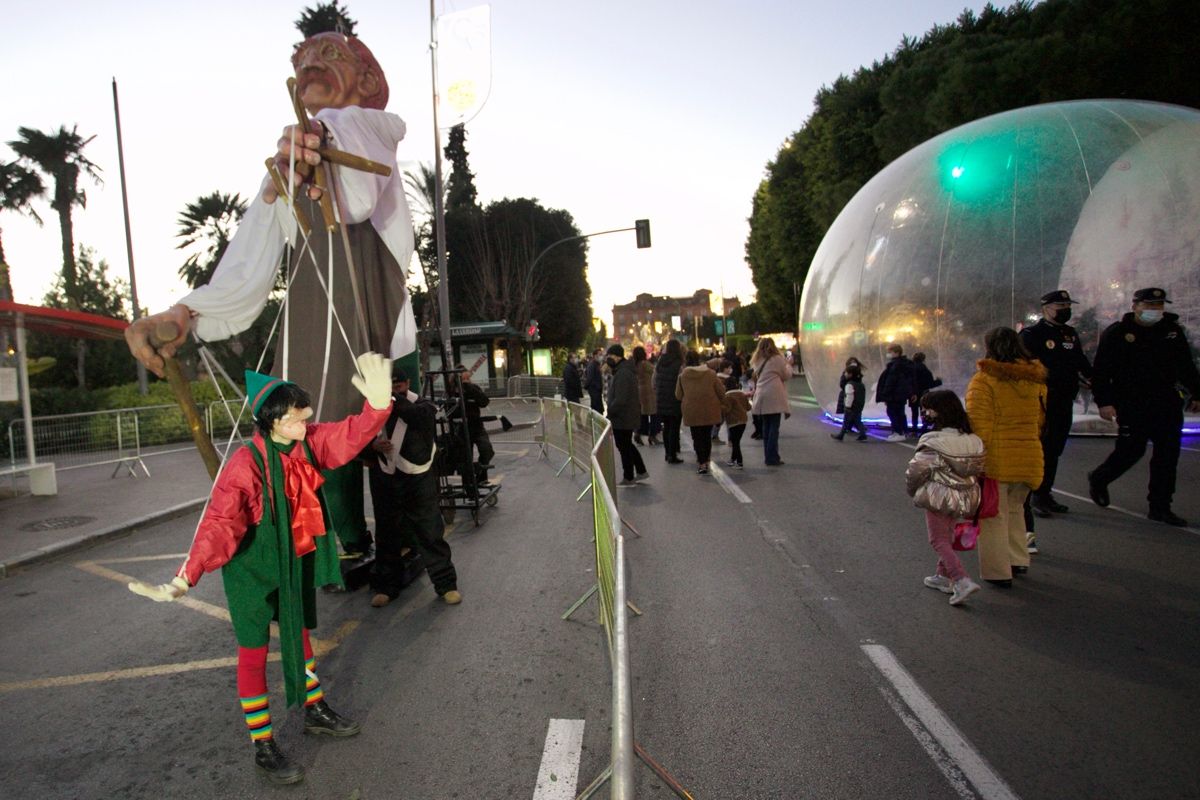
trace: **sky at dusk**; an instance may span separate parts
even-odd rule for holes
[[[984,3],[955,0],[884,1],[666,0],[495,0],[491,5],[492,90],[485,107],[468,126],[467,144],[481,203],[508,197],[534,197],[547,207],[568,210],[583,233],[631,226],[638,217],[652,220],[653,248],[637,250],[632,232],[590,239],[589,276],[595,313],[611,325],[611,307],[643,292],[688,296],[701,287],[751,300],[754,286],[743,256],[753,193],[781,143],[808,118],[817,89],[893,51],[903,35],[916,36]],[[215,190],[253,196],[264,174],[262,165],[291,114],[285,88],[302,0],[199,3],[45,1],[33,9],[43,22],[7,34],[0,61],[6,83],[0,113],[0,142],[16,139],[18,125],[50,132],[65,124],[94,139],[84,153],[103,170],[103,186],[83,182],[88,207],[75,210],[75,242],[95,249],[117,277],[128,277],[111,87],[118,80],[139,301],[153,312],[164,309],[187,291],[177,272],[187,255],[176,249],[177,219],[186,203]],[[409,133],[397,152],[402,168],[433,159],[428,3],[415,0],[350,0],[344,4],[389,77],[391,111],[406,120]],[[0,218],[17,301],[39,303],[62,266],[57,218],[45,202],[37,206],[45,227],[10,212]],[[469,9],[478,3],[437,1],[437,14]],[[16,0],[3,0],[7,18],[14,19]],[[0,143],[0,160],[14,155]]]

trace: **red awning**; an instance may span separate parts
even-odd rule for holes
[[[126,321],[83,312],[26,305],[8,301],[0,301],[0,325],[15,325],[15,318],[18,313],[24,316],[24,328],[76,338],[121,339],[124,335],[124,331],[130,324]]]

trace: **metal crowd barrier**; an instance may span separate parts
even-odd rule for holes
[[[550,376],[517,375],[509,377],[507,387],[507,396],[512,397],[554,397],[561,393],[562,381],[559,377]]]
[[[32,421],[35,451],[40,459],[52,460],[59,471],[114,464],[114,476],[123,470],[134,476],[139,469],[149,477],[150,472],[144,460],[149,457],[182,451],[194,448],[187,422],[178,405],[170,404],[101,411],[34,417]],[[226,401],[226,409],[219,400],[202,407],[206,430],[217,443],[223,445],[229,437],[243,401]],[[28,451],[24,426],[22,420],[12,420],[8,432],[9,456],[11,468],[26,460]],[[238,425],[238,439],[249,438],[253,432],[253,421],[243,413]]]
[[[578,800],[590,798],[608,781],[612,800],[631,800],[634,796],[633,766],[638,757],[679,797],[691,800],[691,795],[660,765],[653,760],[634,739],[627,610],[640,614],[627,596],[624,528],[639,534],[620,517],[616,496],[616,448],[609,420],[585,406],[560,400],[539,399],[541,435],[545,457],[551,448],[567,456],[557,474],[568,468],[586,470],[592,479],[578,499],[582,499],[590,490],[592,497],[596,572],[597,582],[562,617],[566,620],[594,594],[598,599],[601,622],[605,631],[612,673],[612,724],[610,765],[579,795]]]

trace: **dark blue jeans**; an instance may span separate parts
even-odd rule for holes
[[[778,447],[778,443],[782,414],[777,413],[773,414],[764,414],[760,416],[764,448],[764,462],[769,465],[776,464],[781,461]]]

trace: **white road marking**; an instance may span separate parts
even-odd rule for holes
[[[542,759],[533,796],[534,800],[575,800],[585,720],[550,719],[548,727]]]
[[[753,502],[751,498],[714,462],[710,462],[709,468],[711,473],[722,487],[730,494],[741,503],[748,504]]]
[[[909,709],[936,743],[921,735],[918,728],[902,715],[902,719],[961,797],[972,797],[971,793],[961,783],[962,777],[971,783],[982,800],[1017,800],[1017,796],[903,667],[885,646],[874,644],[862,644],[861,648],[897,692]]]
[[[1138,519],[1147,520],[1147,516],[1124,508],[1113,505],[1109,505],[1107,509],[1121,513]],[[1070,498],[1075,499],[1095,505],[1094,501],[1091,498],[1054,488],[1053,492]],[[1188,532],[1194,535],[1200,535],[1200,530],[1188,527],[1180,527],[1174,529]]]

